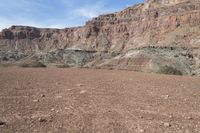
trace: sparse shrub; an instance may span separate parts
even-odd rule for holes
[[[102,68],[98,66],[96,66],[92,68],[96,69],[100,69]]]
[[[24,63],[20,64],[21,67],[25,67],[30,68],[28,67],[32,68],[30,67],[37,68],[43,68],[48,67],[46,65],[41,62],[35,61],[34,62]]]
[[[9,67],[13,65],[11,64],[0,64],[0,68],[3,67]]]
[[[67,64],[63,64],[61,65],[57,65],[57,68],[67,68],[71,67]]]
[[[166,66],[168,65],[161,67],[159,71],[159,73],[163,74],[176,75],[183,75],[181,71],[176,69],[177,68],[175,68],[171,66]]]
[[[113,69],[115,68],[112,67],[108,68],[108,70],[115,70]]]

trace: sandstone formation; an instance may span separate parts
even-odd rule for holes
[[[37,28],[25,26],[13,26],[0,32],[0,59],[1,63],[11,62],[14,63],[29,60],[40,60],[48,64],[53,63],[63,63],[72,66],[92,67],[105,68],[124,69],[151,72],[157,72],[164,66],[171,66],[177,69],[187,75],[200,75],[200,3],[198,0],[148,0],[144,3],[135,5],[119,12],[102,15],[86,22],[85,26],[72,28],[60,29]]]

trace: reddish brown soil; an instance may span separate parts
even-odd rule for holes
[[[75,69],[68,69],[48,68],[44,69],[8,68],[0,68],[0,133],[85,133],[105,133],[109,132],[116,133],[143,133],[200,133],[200,78],[196,77],[187,77],[171,76],[151,74],[139,73],[127,71],[103,70]]]

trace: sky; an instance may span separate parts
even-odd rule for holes
[[[0,30],[7,28],[13,25],[21,25],[38,27],[55,28],[63,28],[67,27],[80,26],[84,25],[86,21],[101,14],[110,13],[122,10],[137,3],[140,3],[144,1],[142,0],[1,0],[0,5]]]

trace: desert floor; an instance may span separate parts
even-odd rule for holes
[[[186,77],[150,74],[140,73],[128,71],[87,69],[69,68],[64,69],[58,68],[23,68],[12,67],[8,68],[0,68],[0,133],[87,133],[129,133],[200,133],[200,77]]]

